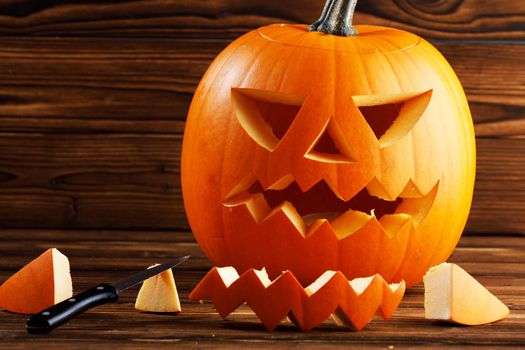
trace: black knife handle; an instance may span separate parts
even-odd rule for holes
[[[29,333],[46,333],[68,321],[75,316],[93,307],[104,304],[117,301],[119,297],[117,290],[112,285],[106,284],[101,284],[63,301],[43,311],[29,317],[26,323],[26,327]]]

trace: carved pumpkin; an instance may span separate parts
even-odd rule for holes
[[[433,46],[416,35],[396,29],[364,25],[351,27],[354,1],[329,0],[321,19],[309,28],[304,25],[270,25],[250,32],[232,43],[217,57],[198,86],[187,118],[182,157],[182,182],[185,205],[190,224],[199,244],[211,261],[220,266],[233,266],[241,273],[251,268],[266,268],[271,279],[290,269],[303,285],[311,283],[327,270],[340,270],[350,279],[379,273],[388,282],[406,281],[408,286],[418,283],[428,268],[446,260],[459,240],[470,209],[475,173],[475,147],[472,120],[463,90],[451,67]]]

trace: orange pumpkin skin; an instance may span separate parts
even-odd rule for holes
[[[14,313],[29,314],[35,314],[56,304],[72,296],[72,283],[69,268],[69,260],[55,248],[51,248],[30,262],[0,285],[0,308]]]
[[[240,276],[229,276],[225,282],[219,269],[214,266],[189,295],[189,299],[194,300],[210,299],[221,316],[225,318],[245,302],[252,308],[254,312],[268,330],[274,330],[286,316],[303,331],[308,331],[318,326],[332,315],[337,319],[337,323],[360,331],[377,314],[386,320],[390,319],[402,300],[405,290],[405,283],[401,282],[396,286],[389,286],[380,275],[370,276],[363,290],[356,290],[341,272],[327,271],[328,277],[316,287],[311,286],[305,289],[290,271],[284,271],[274,282],[260,277],[264,272],[251,269]]]
[[[186,212],[195,237],[209,259],[219,266],[234,266],[240,273],[252,268],[266,268],[272,280],[288,269],[305,286],[328,270],[342,271],[348,279],[379,274],[389,283],[404,280],[408,287],[419,283],[427,269],[446,260],[458,242],[470,210],[475,172],[475,146],[472,120],[463,90],[451,67],[432,45],[413,34],[395,29],[372,26],[356,26],[359,36],[343,37],[307,31],[304,25],[272,25],[252,31],[229,45],[211,65],[197,89],[188,114],[182,153],[182,186]],[[380,109],[375,122],[368,117],[367,106],[392,105],[400,101],[403,106],[395,122],[379,119],[388,109]],[[371,214],[379,197],[387,207],[397,199],[395,211]],[[262,123],[264,113],[277,117],[287,115],[289,125]],[[327,131],[338,149],[317,148]],[[345,205],[356,202],[360,210],[350,210]],[[321,214],[324,202],[329,208],[327,218]],[[326,197],[327,187],[339,201]]]

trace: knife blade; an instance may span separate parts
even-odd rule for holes
[[[29,317],[26,323],[26,328],[29,333],[46,333],[70,320],[70,319],[91,308],[104,304],[117,301],[121,292],[138,284],[145,280],[171,268],[178,266],[191,257],[189,256],[184,256],[173,260],[136,273],[126,278],[120,280],[111,284],[101,284],[76,295],[36,314]]]

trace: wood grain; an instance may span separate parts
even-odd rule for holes
[[[322,1],[295,0],[286,2],[213,0],[209,1],[47,1],[11,0],[0,4],[0,227],[167,229],[187,228],[179,185],[180,144],[186,115],[195,87],[211,61],[234,37],[264,23],[284,21],[309,22],[317,17]],[[360,1],[357,21],[398,26],[438,40],[437,45],[456,71],[465,88],[473,114],[478,141],[478,175],[472,213],[467,229],[476,232],[525,232],[522,152],[525,132],[525,72],[522,68],[525,46],[513,39],[522,40],[524,7],[520,1],[512,2],[495,1],[487,4],[469,0],[420,1],[410,0],[386,1]],[[484,39],[506,39],[501,43]],[[462,42],[466,38],[483,40]]]
[[[476,348],[483,346],[521,346],[525,341],[525,271],[521,268],[525,262],[525,242],[521,237],[505,236],[464,236],[450,260],[457,262],[509,306],[512,312],[506,320],[494,324],[474,327],[461,327],[424,320],[422,285],[408,290],[400,307],[391,321],[373,320],[363,331],[353,332],[336,327],[332,321],[326,321],[319,328],[307,333],[298,332],[289,322],[284,322],[273,332],[265,331],[249,308],[244,305],[223,322],[209,303],[201,304],[187,300],[188,294],[210,267],[190,235],[182,232],[139,231],[130,236],[129,232],[117,231],[86,231],[4,230],[0,236],[0,282],[51,245],[57,247],[70,258],[75,292],[79,291],[104,281],[112,281],[156,262],[161,262],[175,255],[192,254],[192,258],[174,273],[182,300],[183,313],[176,315],[162,315],[136,312],[132,307],[138,288],[125,291],[119,303],[96,308],[80,316],[49,335],[37,336],[27,334],[24,329],[25,316],[0,312],[0,334],[3,349],[16,349],[52,346],[57,349],[98,349],[112,347],[128,349],[170,348],[177,346],[193,349],[203,348],[228,349],[232,347],[286,349],[293,347],[304,349],[325,349],[348,346],[366,349],[375,348],[453,348],[458,346]]]
[[[154,40],[113,42],[109,40],[2,39],[0,49],[0,128],[3,132],[0,151],[1,224],[5,227],[172,228],[186,228],[179,186],[178,168],[183,121],[195,87],[208,64],[225,43],[209,44],[206,50],[198,51],[199,42]],[[525,128],[523,91],[525,84],[525,76],[522,70],[515,70],[525,52],[523,45],[500,45],[498,53],[492,53],[492,44],[449,44],[439,46],[458,73],[470,98],[478,136],[485,138],[522,135]],[[524,232],[522,173],[515,169],[520,169],[522,141],[478,140],[479,171],[473,210],[468,229],[475,231]],[[169,176],[161,171],[167,163],[174,174]]]
[[[182,136],[166,134],[72,134],[0,133],[0,213],[2,227],[49,228],[117,228],[136,229],[144,228],[167,229],[188,228],[182,202],[179,167]],[[521,156],[525,151],[525,138],[479,138],[477,142],[478,150],[478,170],[473,206],[466,230],[475,232],[525,232],[525,226],[525,165]]]
[[[194,91],[200,79],[215,56],[228,44],[214,41],[204,43],[194,40],[141,40],[123,41],[84,39],[18,39],[0,38],[0,131],[67,132],[181,133],[183,125],[174,121],[184,120]],[[466,91],[477,126],[478,136],[502,136],[523,133],[525,126],[525,72],[521,67],[521,57],[525,57],[525,45],[498,45],[484,44],[441,44],[437,46],[444,54],[456,71]]]
[[[179,158],[181,143],[181,135],[73,134],[0,133],[0,215],[2,227],[45,227],[112,228],[116,227],[137,228],[168,228],[187,227],[180,192]]]
[[[85,0],[63,1],[55,0],[40,2],[28,0],[13,0],[3,2],[0,6],[0,35],[71,36],[193,38],[234,38],[249,30],[269,23],[292,22],[312,23],[320,14],[325,0],[293,0],[281,1],[253,0],[249,1],[231,0],[200,0],[196,1],[168,0],[89,1]],[[525,36],[525,7],[521,1],[505,1],[453,0],[431,1],[401,0],[393,1],[367,0],[358,2],[356,23],[360,23],[393,26],[415,32],[430,38],[453,38],[502,39],[523,40]]]
[[[212,59],[227,44],[215,43],[208,49],[202,49],[201,41],[182,41],[144,40],[123,41],[83,39],[70,40],[54,39],[5,39],[0,39],[0,129],[4,131],[59,132],[93,132],[182,133],[183,126],[176,120],[184,120],[195,87]]]
[[[523,214],[525,210],[525,164],[522,155],[525,150],[525,138],[505,139],[481,139],[477,139],[478,151],[477,159],[478,165],[476,188],[473,201],[473,207],[467,229],[480,232],[495,232],[499,230],[506,232],[525,232],[525,222]]]

